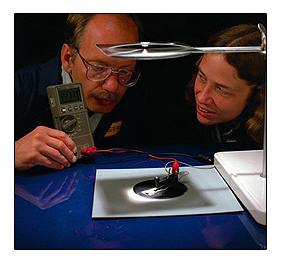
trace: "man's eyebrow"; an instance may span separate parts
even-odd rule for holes
[[[93,58],[95,59],[90,59],[86,61],[91,65],[100,65],[104,66],[111,67],[108,63],[103,60],[97,59]],[[128,67],[132,66],[130,67],[135,67],[135,65],[131,64],[126,64],[121,67],[122,68]]]
[[[87,62],[91,64],[92,66],[94,62],[95,65],[97,63],[98,64],[107,66],[107,62],[106,64],[103,60],[92,58],[94,59],[87,59]]]

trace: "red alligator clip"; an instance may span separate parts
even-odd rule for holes
[[[93,147],[92,147],[84,149],[81,150],[81,154],[85,155],[92,156],[97,152],[97,148],[95,146]]]
[[[179,173],[179,164],[177,160],[175,160],[172,166],[172,174],[178,175]]]

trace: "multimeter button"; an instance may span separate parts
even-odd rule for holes
[[[62,113],[66,113],[66,108],[61,108]]]
[[[82,109],[83,109],[83,105],[80,105],[79,108]]]
[[[76,104],[74,107],[75,110],[78,110],[78,106]]]
[[[68,107],[68,110],[71,111],[72,111],[72,107]]]

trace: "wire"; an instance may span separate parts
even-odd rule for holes
[[[202,167],[194,166],[192,165],[181,161],[179,161],[178,160],[179,164],[185,165],[185,166],[197,169],[212,169],[215,167],[213,166]],[[172,163],[173,163],[173,161],[169,161],[165,166],[165,172],[169,173],[168,174],[168,175],[173,174],[170,171],[170,167],[169,170],[166,169],[168,169],[168,165]],[[188,172],[187,174],[180,177],[179,179],[183,178],[185,176],[190,174]],[[186,170],[185,172],[187,172]],[[181,172],[180,173],[181,175]]]
[[[178,161],[174,158],[170,157],[158,157],[146,152],[138,150],[130,149],[125,149],[113,148],[115,149],[110,149],[111,151],[119,153],[128,152],[133,152],[142,154],[146,155],[151,158],[159,160],[171,160],[169,161],[174,163],[173,164],[171,168],[172,171],[171,174],[175,174],[178,175],[179,173],[179,165]]]
[[[168,153],[157,153],[159,152],[155,153],[155,154],[160,155],[169,155],[176,156],[187,157],[195,159],[201,162],[210,164],[212,163],[212,159],[209,156],[200,154],[196,155],[193,155],[181,153],[174,153],[176,152]]]
[[[115,148],[110,148],[112,149],[104,150],[96,150],[96,152],[115,153],[120,153],[131,152],[147,155],[149,157],[154,158],[152,159],[163,160],[171,160],[176,161],[176,159],[171,157],[158,157],[146,152],[138,150],[132,149]]]
[[[97,153],[117,153],[117,154],[121,153],[132,152],[142,154],[154,159],[159,160],[169,160],[169,162],[167,162],[165,166],[165,171],[169,174],[167,175],[174,174],[178,175],[179,173],[179,163],[180,163],[186,166],[195,168],[204,169],[209,169],[214,168],[214,166],[210,167],[201,167],[193,166],[184,162],[179,161],[172,157],[159,157],[152,155],[152,153],[145,152],[140,150],[132,149],[117,148],[105,149],[98,149],[95,147],[90,147],[92,148],[85,149],[81,151],[81,153],[86,154],[90,155],[88,156],[93,156]],[[191,157],[196,158],[200,156],[200,155],[196,156],[188,155],[190,154],[175,153],[169,154],[171,153],[156,153],[154,154],[165,155],[171,155]],[[172,162],[172,166],[168,171],[168,165],[171,164]],[[203,157],[207,157],[209,156],[205,156]]]
[[[130,149],[119,148],[115,148],[104,150],[100,150],[95,147],[90,147],[92,148],[89,148],[81,150],[82,155],[83,154],[87,154],[90,156],[92,156],[96,154],[97,153],[119,153],[132,152],[146,155],[151,158],[159,160],[166,160],[173,161],[172,169],[172,173],[170,174],[174,174],[178,175],[179,173],[179,165],[178,161],[174,158],[170,157],[158,157],[146,152],[140,150]]]
[[[160,155],[165,155],[186,157],[192,158],[204,163],[211,164],[212,164],[212,160],[209,156],[200,154],[196,155],[185,154],[183,153],[177,153],[173,152],[171,153],[153,152],[146,152],[138,150],[131,149],[117,148],[112,148],[108,150],[99,150],[99,152],[106,152],[117,151],[117,150],[121,152],[135,152],[144,154],[151,157],[152,156],[154,155],[151,154]],[[158,157],[155,156],[157,159]],[[165,159],[167,158],[162,158]]]

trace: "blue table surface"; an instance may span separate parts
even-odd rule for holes
[[[117,219],[95,219],[91,218],[96,169],[108,168],[133,168],[164,167],[167,161],[162,161],[149,158],[144,155],[133,153],[125,153],[123,154],[97,154],[94,162],[79,162],[61,171],[50,171],[40,168],[15,175],[15,220],[14,245],[15,249],[266,249],[266,227],[256,223],[245,207],[243,212],[219,214],[178,216],[129,218]],[[213,151],[205,151],[201,147],[184,145],[176,146],[158,146],[142,148],[146,151],[155,152],[176,152],[196,155],[204,152],[213,157]],[[197,161],[186,157],[174,157],[191,165],[204,165]]]

